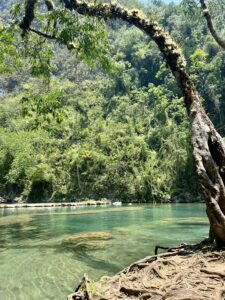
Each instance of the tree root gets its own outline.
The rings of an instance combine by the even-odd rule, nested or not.
[[[208,274],[214,275],[224,278],[225,276],[225,272],[221,272],[217,271],[204,269],[200,269],[200,271],[205,273]]]
[[[149,299],[160,300],[225,300],[225,286],[224,282],[225,270],[220,267],[224,265],[224,252],[206,252],[209,247],[206,242],[195,245],[182,245],[177,248],[171,248],[165,253],[145,258],[131,265],[112,277],[102,279],[100,283],[104,288],[101,295],[96,296],[92,296],[88,289],[89,285],[88,279],[84,279],[76,292],[70,300],[120,300],[134,299],[145,300]]]
[[[134,289],[123,286],[120,288],[120,292],[121,292],[129,296],[135,296],[139,297],[137,296],[144,294],[148,292],[147,290]]]
[[[90,283],[90,281],[85,273],[84,275],[81,282],[75,290],[75,293],[68,296],[67,299],[68,300],[91,300],[91,298],[88,287],[88,283]]]
[[[155,255],[158,255],[158,250],[160,249],[165,250],[169,250],[170,248],[169,247],[155,246],[155,252],[154,250]]]

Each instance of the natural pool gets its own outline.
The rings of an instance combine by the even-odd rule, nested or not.
[[[66,299],[67,294],[71,293],[78,284],[83,274],[88,273],[94,280],[103,275],[111,275],[133,262],[145,256],[153,254],[155,245],[168,246],[175,246],[182,242],[196,242],[207,236],[208,230],[208,224],[203,204],[169,204],[167,205],[154,205],[123,207],[69,208],[31,209],[0,209],[0,299],[5,300],[46,300],[50,299],[59,300]],[[62,241],[75,234],[95,232],[109,232],[113,238],[104,242],[104,247],[82,247],[65,247]]]

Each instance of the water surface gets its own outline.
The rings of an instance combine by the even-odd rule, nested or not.
[[[178,205],[139,206],[123,207],[70,208],[16,209],[0,209],[0,299],[9,300],[40,300],[49,299],[60,300],[66,299],[66,295],[72,292],[78,284],[80,279],[84,273],[88,273],[94,280],[103,275],[111,275],[133,262],[145,256],[153,254],[155,245],[168,246],[174,246],[182,242],[196,242],[207,236],[208,224],[203,204],[180,204]],[[77,247],[62,247],[62,241],[74,234],[96,232],[107,232],[112,234],[112,239],[103,243],[103,248],[99,243],[99,248]]]

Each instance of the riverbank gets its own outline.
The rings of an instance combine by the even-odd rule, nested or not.
[[[225,282],[224,284],[225,272],[224,260],[225,258],[225,251],[212,251],[211,246],[206,243],[200,243],[200,244],[188,246],[185,245],[180,247],[171,249],[167,252],[159,255],[150,256],[131,265],[112,277],[102,277],[99,282],[91,282],[85,275],[81,283],[74,293],[68,296],[67,300],[108,300],[112,299],[117,300],[139,299],[144,300],[150,299],[159,300],[225,300]]]
[[[109,200],[87,200],[89,201],[73,202],[69,202],[51,203],[24,203],[0,204],[0,209],[3,208],[31,208],[50,207],[76,207],[95,206],[103,206],[110,205],[113,203]]]

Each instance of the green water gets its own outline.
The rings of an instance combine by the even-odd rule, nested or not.
[[[203,205],[197,204],[149,206],[114,207],[39,209],[0,209],[0,300],[39,300],[49,299],[60,300],[66,299],[66,295],[72,292],[77,285],[83,273],[88,273],[94,280],[103,275],[112,275],[129,264],[145,256],[153,254],[155,245],[174,246],[182,242],[196,242],[207,236],[208,226]],[[71,247],[67,248],[62,247],[62,240],[76,234],[95,231],[102,231],[112,233],[112,239],[106,242],[106,248],[101,249],[75,248]]]

